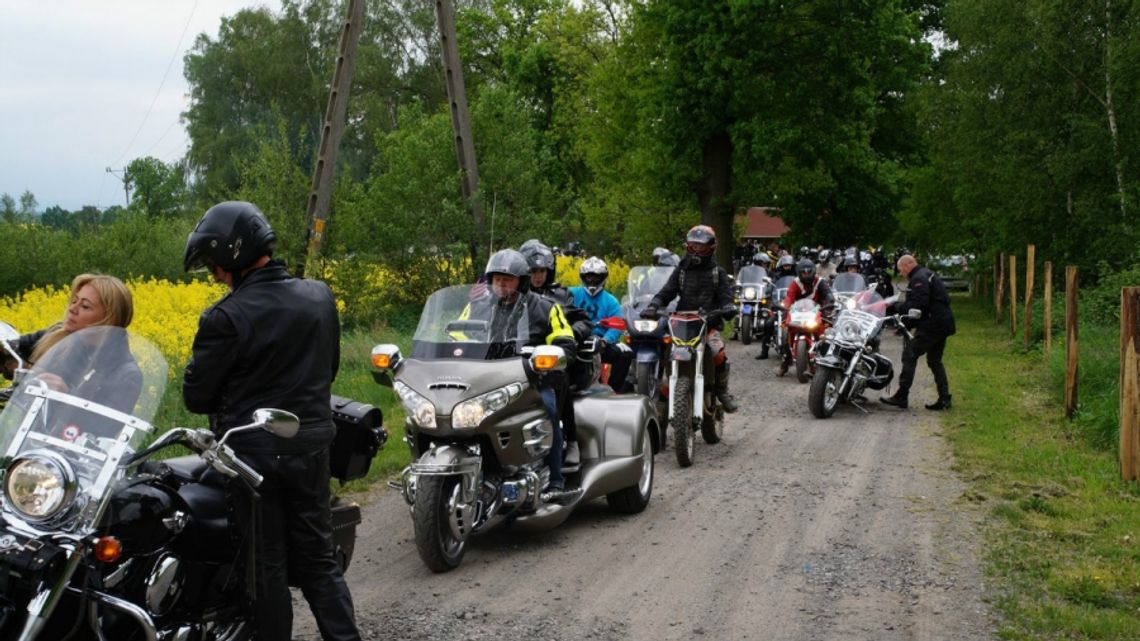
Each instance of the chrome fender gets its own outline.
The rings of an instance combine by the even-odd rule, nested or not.
[[[415,489],[417,478],[424,476],[447,476],[458,475],[462,477],[462,500],[466,503],[474,503],[478,496],[478,490],[482,461],[480,456],[471,454],[463,448],[453,445],[437,445],[424,452],[419,459],[406,468],[402,474],[403,482],[402,493],[408,505],[415,505]]]

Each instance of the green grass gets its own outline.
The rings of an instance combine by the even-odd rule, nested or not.
[[[1004,639],[1136,639],[1140,630],[1140,486],[1120,481],[1116,449],[1107,445],[1102,421],[1095,426],[1065,420],[1054,369],[1046,365],[1039,350],[1024,354],[1022,336],[1010,341],[1008,326],[996,326],[989,309],[963,297],[955,305],[959,331],[947,346],[946,361],[954,391],[954,410],[942,417],[946,432],[953,445],[959,470],[972,485],[966,496],[988,509],[985,531],[987,567],[997,594],[993,602],[1001,618],[999,636]],[[1105,413],[1111,397],[1103,388],[1118,386],[1110,367],[1089,365],[1082,374],[1082,413]],[[1090,331],[1081,335],[1081,348],[1094,356],[1109,340]]]

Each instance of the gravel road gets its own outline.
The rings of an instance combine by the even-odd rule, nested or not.
[[[602,499],[583,506],[563,526],[537,535],[498,529],[473,539],[461,568],[447,574],[433,575],[417,557],[408,510],[397,493],[383,487],[357,499],[365,508],[354,560],[348,574],[364,639],[497,641],[608,639],[659,641],[701,638],[721,640],[937,640],[970,641],[994,638],[979,561],[978,514],[962,499],[964,486],[952,471],[949,451],[933,414],[920,406],[934,397],[928,368],[921,362],[910,411],[868,402],[865,412],[843,405],[830,420],[813,419],[807,407],[807,386],[775,375],[775,360],[754,361],[758,347],[729,342],[734,389],[742,411],[727,418],[723,443],[706,446],[699,437],[694,467],[679,469],[671,447],[657,455],[653,498],[645,513],[629,517],[611,513]],[[302,599],[295,593],[297,639],[319,639]],[[900,339],[888,335],[883,347],[899,367]]]

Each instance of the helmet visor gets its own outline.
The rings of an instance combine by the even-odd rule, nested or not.
[[[705,257],[712,255],[715,250],[715,243],[686,242],[686,248],[687,252],[694,255]]]

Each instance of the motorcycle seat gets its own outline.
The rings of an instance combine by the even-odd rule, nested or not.
[[[196,455],[188,455],[164,460],[163,462],[173,473],[178,480],[183,483],[197,482],[205,472],[208,466],[206,462],[200,457]]]

